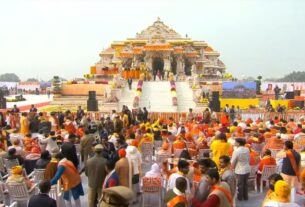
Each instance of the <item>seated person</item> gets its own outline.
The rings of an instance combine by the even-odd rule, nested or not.
[[[33,184],[28,177],[25,176],[24,173],[22,166],[18,165],[11,168],[11,175],[7,178],[6,183],[25,183],[28,189],[30,189],[33,185]]]
[[[12,148],[8,150],[8,154],[6,158],[6,159],[10,160],[17,159],[20,165],[23,165],[24,161],[24,159],[19,155],[17,153],[15,148]]]
[[[50,161],[51,159],[51,157],[49,151],[45,150],[47,151],[43,151],[40,156],[40,159],[37,160],[36,165],[36,169],[45,169]]]
[[[147,172],[146,171],[145,177],[161,177],[161,174],[159,165],[156,163],[155,163],[151,166],[151,170]]]
[[[29,199],[28,207],[35,207],[39,206],[48,207],[55,207],[57,206],[56,201],[52,198],[48,197],[50,196],[48,195],[51,189],[51,185],[49,181],[48,180],[44,180],[39,183],[39,187],[40,193],[37,195],[35,195],[31,196],[30,201]]]

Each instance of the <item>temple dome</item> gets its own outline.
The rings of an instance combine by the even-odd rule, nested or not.
[[[179,34],[174,30],[168,26],[166,25],[158,18],[157,21],[156,21],[150,26],[136,35],[136,39],[148,39],[146,40],[155,39],[180,39],[182,38],[180,34]]]

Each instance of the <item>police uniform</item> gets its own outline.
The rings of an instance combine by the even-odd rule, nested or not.
[[[99,207],[128,207],[130,202],[132,199],[134,195],[133,196],[133,192],[131,189],[124,186],[114,186],[116,187],[111,187],[103,190],[102,195],[102,196]]]

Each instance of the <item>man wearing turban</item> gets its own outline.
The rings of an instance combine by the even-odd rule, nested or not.
[[[132,186],[132,180],[133,170],[131,161],[126,158],[126,150],[122,148],[123,149],[119,149],[118,154],[120,159],[116,162],[115,169],[115,170],[118,174],[119,178],[119,181],[120,185],[125,186],[131,188]]]
[[[22,166],[18,165],[11,168],[11,175],[7,178],[6,183],[25,183],[28,189],[30,189],[31,188],[33,184],[28,177],[24,176],[23,171],[23,170]]]

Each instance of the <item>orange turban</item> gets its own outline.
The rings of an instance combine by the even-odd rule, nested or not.
[[[138,143],[139,144],[137,140],[135,140],[135,139],[131,141],[131,146],[133,146],[138,147]]]
[[[121,149],[118,151],[119,157],[125,157],[126,155],[126,150],[125,149]]]
[[[11,168],[11,173],[15,175],[20,175],[21,174],[23,170],[22,166],[18,165]]]
[[[164,144],[163,142],[162,149],[164,150],[168,150],[169,148],[169,143],[165,142]]]

